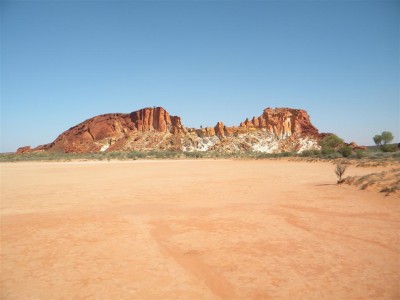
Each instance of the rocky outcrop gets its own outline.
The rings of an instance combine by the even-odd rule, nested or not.
[[[214,127],[196,129],[183,126],[180,116],[171,116],[163,107],[154,107],[141,109],[128,114],[119,113],[100,115],[87,120],[69,129],[58,136],[54,142],[31,149],[27,147],[23,147],[17,150],[18,153],[45,151],[54,151],[84,153],[104,151],[153,150],[196,151],[205,151],[209,150],[222,151],[260,151],[265,152],[298,151],[314,148],[318,148],[319,135],[318,131],[312,124],[306,111],[297,109],[285,108],[266,108],[261,116],[247,119],[238,126],[227,127],[222,122],[218,122]]]
[[[225,127],[223,123],[222,122],[218,122],[214,128],[215,134],[216,135],[220,138],[224,138],[225,136]]]
[[[129,150],[126,144],[142,133],[151,132],[175,134],[185,133],[186,129],[181,122],[181,118],[176,116],[170,116],[169,113],[159,106],[152,108],[146,108],[127,114],[117,113],[100,115],[85,121],[69,129],[56,138],[53,143],[37,147],[32,151],[45,151],[50,150],[55,151],[80,153],[104,151],[109,149],[118,150]]]
[[[253,117],[251,121],[247,119],[239,125],[242,127],[260,129],[265,129],[274,134],[277,138],[281,139],[292,136],[294,134],[300,134],[314,137],[318,137],[318,131],[311,123],[309,116],[305,110],[286,108],[266,108],[261,116],[257,117]]]
[[[168,132],[176,134],[185,131],[184,127],[183,127],[181,122],[181,118],[176,116],[170,116],[168,112],[161,107],[145,108],[131,113],[130,118],[138,131],[148,131],[155,130],[159,132]]]
[[[18,148],[16,152],[16,154],[30,153],[29,152],[31,151],[31,147],[29,146],[24,146],[19,148]]]
[[[350,147],[353,151],[361,150],[362,151],[366,151],[367,149],[367,147],[363,146],[359,146],[357,143],[353,142],[352,142],[348,144],[346,142],[345,145]]]

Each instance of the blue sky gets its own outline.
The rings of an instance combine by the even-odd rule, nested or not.
[[[163,106],[173,115],[181,116],[184,125],[191,127],[214,126],[220,119],[227,125],[237,125],[247,117],[259,116],[265,107],[287,107],[307,109],[314,125],[322,132],[334,132],[347,141],[355,141],[360,144],[373,144],[372,136],[385,130],[393,131],[396,143],[400,141],[399,72],[400,1],[1,1],[0,5],[1,17],[1,152],[14,151],[20,146],[28,145],[35,146],[53,141],[61,132],[95,115],[114,112],[130,112],[147,106]]]

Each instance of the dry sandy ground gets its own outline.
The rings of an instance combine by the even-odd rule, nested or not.
[[[385,196],[377,192],[363,191],[348,185],[337,186],[333,164],[280,161],[181,160],[175,161],[89,162],[51,163],[19,163],[1,164],[1,299],[400,299],[400,200],[398,195]],[[347,175],[358,175],[372,170],[354,167],[349,169]]]

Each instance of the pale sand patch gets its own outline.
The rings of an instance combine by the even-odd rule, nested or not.
[[[202,160],[110,162],[30,163],[1,164],[1,299],[277,299],[400,299],[400,200],[398,195],[385,196],[375,192],[361,191],[354,187],[345,185],[337,186],[332,164],[265,160],[258,161]],[[350,167],[346,175],[358,175],[383,169]]]

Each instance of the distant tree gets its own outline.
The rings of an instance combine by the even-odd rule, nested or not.
[[[392,133],[388,131],[384,131],[379,135],[375,135],[373,138],[374,141],[376,145],[380,147],[380,149],[384,152],[394,152],[396,151],[396,147],[395,145],[391,145],[388,143],[391,143],[393,141],[394,137]]]
[[[385,145],[393,141],[394,137],[392,133],[388,131],[383,131],[381,135],[383,144]]]
[[[336,164],[335,170],[335,174],[336,174],[338,179],[337,183],[340,184],[344,182],[344,178],[343,180],[342,177],[344,174],[347,168],[347,164],[346,166],[342,161],[338,161]]]
[[[375,135],[373,138],[375,144],[378,146],[382,145],[382,136],[380,135]]]
[[[394,137],[392,133],[388,131],[384,131],[379,135],[375,135],[373,138],[374,141],[377,146],[380,146],[385,145],[393,141]]]

